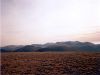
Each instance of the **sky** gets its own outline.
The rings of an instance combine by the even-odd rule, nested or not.
[[[49,42],[68,41],[80,41],[84,42],[86,41],[96,43],[100,43],[100,0],[0,0],[1,2],[1,24],[1,46],[12,45],[21,45],[37,43],[37,44],[40,43],[40,44]]]

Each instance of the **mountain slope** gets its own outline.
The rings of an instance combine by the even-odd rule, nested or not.
[[[2,47],[1,50],[1,52],[12,52],[10,51],[19,52],[48,52],[49,51],[54,52],[55,51],[59,52],[68,51],[83,51],[96,52],[100,52],[100,44],[94,44],[89,42],[85,42],[73,41],[68,41],[66,42],[59,42],[53,43],[39,44],[35,44],[23,46],[21,45],[16,46],[16,44],[14,47],[14,45]]]

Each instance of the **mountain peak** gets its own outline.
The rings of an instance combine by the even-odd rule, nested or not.
[[[6,52],[10,51],[23,52],[29,52],[40,51],[44,52],[45,51],[62,51],[60,52],[65,51],[100,51],[100,44],[94,44],[90,42],[86,42],[74,41],[67,41],[65,42],[60,42],[52,43],[40,44],[36,44],[21,46],[23,45],[16,45],[18,46],[14,45],[6,46],[1,48],[1,52],[5,51],[3,52],[8,51]]]

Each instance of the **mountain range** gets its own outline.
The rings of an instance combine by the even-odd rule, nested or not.
[[[0,48],[0,51],[3,52],[57,52],[72,51],[77,51],[84,52],[82,51],[89,52],[100,52],[100,44],[95,44],[90,42],[86,42],[72,41],[68,41],[64,42],[59,42],[53,43],[39,44],[24,45],[10,45],[3,47]]]

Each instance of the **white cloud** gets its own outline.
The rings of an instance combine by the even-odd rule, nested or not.
[[[2,0],[2,16],[1,14],[2,20],[3,29],[2,33],[3,33],[2,37],[4,38],[3,41],[5,41],[4,44],[14,44],[18,43],[19,38],[22,39],[27,40],[27,42],[20,41],[19,44],[25,43],[26,44],[30,41],[34,43],[34,41],[38,43],[48,42],[51,41],[51,42],[54,40],[59,41],[61,38],[61,42],[63,40],[80,40],[82,39],[77,39],[75,36],[79,37],[80,35],[88,33],[95,32],[100,30],[100,1],[98,0],[8,0]],[[63,36],[66,36],[70,38],[68,38],[64,39],[66,38]],[[15,35],[19,37],[17,39],[15,36]],[[16,39],[13,41],[11,41],[11,39]],[[84,39],[83,39],[83,41],[88,41]],[[99,42],[100,40],[100,39],[96,38],[98,39]],[[71,39],[70,37],[74,37],[72,38]],[[83,36],[88,36],[86,35],[85,35]],[[94,36],[92,37],[97,37],[95,36]],[[9,38],[9,39],[6,38],[10,37]],[[34,36],[35,38],[35,39],[33,38]],[[93,42],[92,39],[91,42]],[[51,40],[49,39],[52,38]],[[8,36],[9,35],[11,36]],[[39,38],[40,37],[42,38]]]

